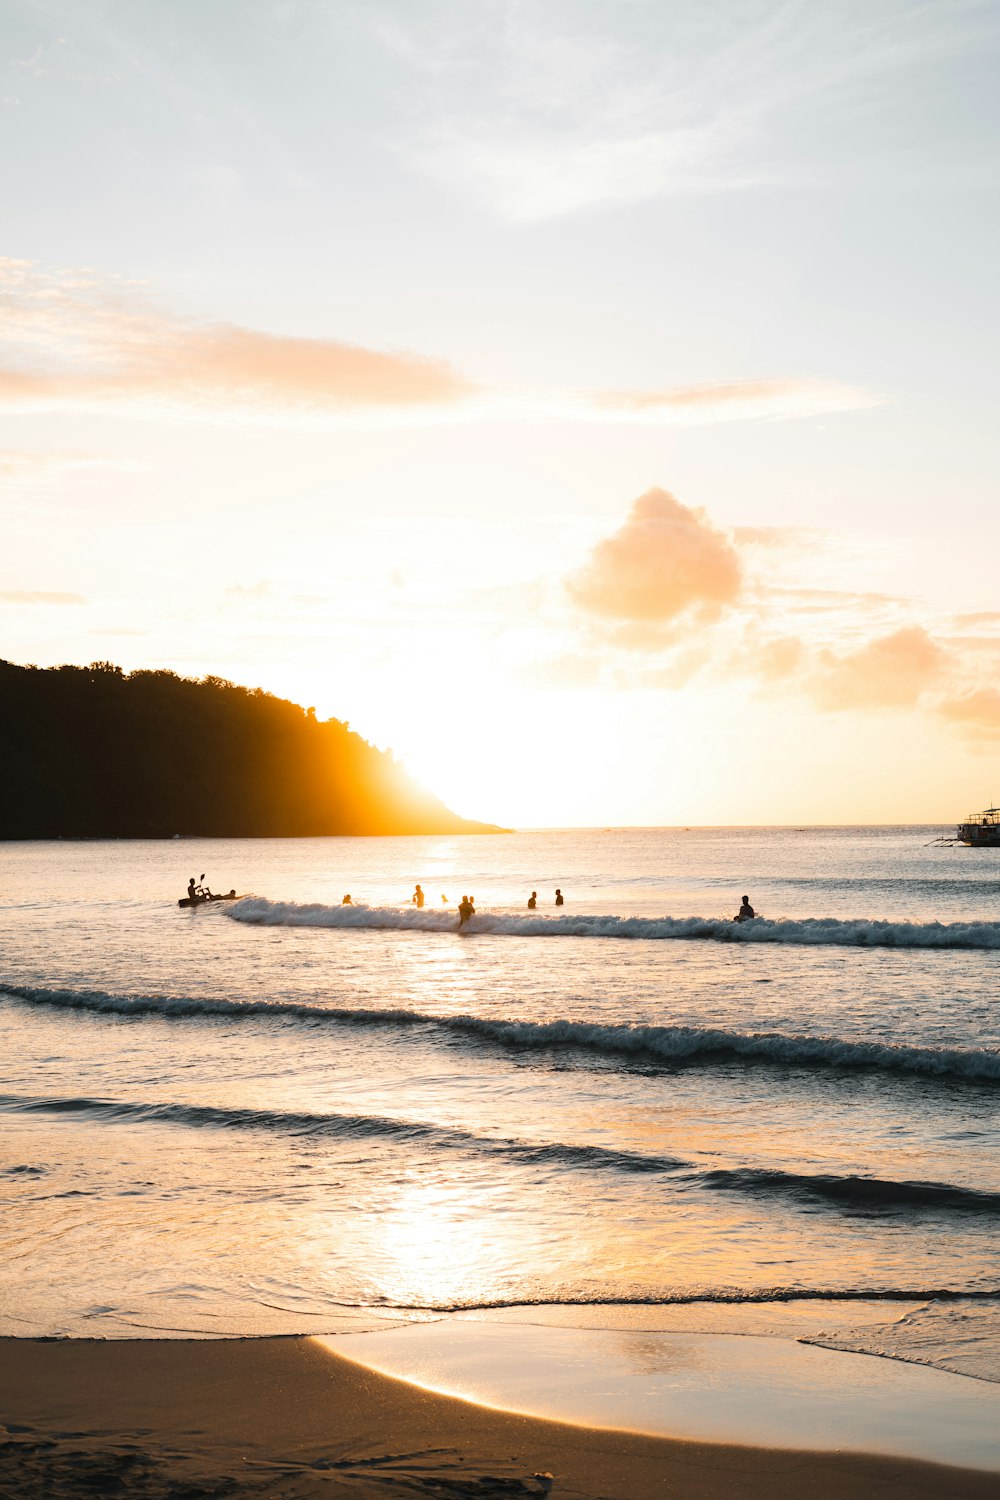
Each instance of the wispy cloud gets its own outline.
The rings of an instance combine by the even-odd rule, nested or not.
[[[463,191],[512,223],[527,223],[664,196],[744,191],[758,185],[798,179],[823,156],[824,142],[870,125],[871,114],[904,76],[910,84],[921,69],[972,48],[990,26],[989,7],[891,0],[879,6],[784,4],[762,8],[635,0],[626,7],[538,6],[511,0],[486,0],[461,10],[434,1],[416,8],[384,0],[371,8],[372,28],[397,71],[395,93],[407,130],[396,146],[426,173]]]
[[[222,324],[200,324],[164,313],[146,301],[134,284],[111,281],[80,272],[48,273],[21,261],[0,261],[0,303],[7,335],[0,351],[0,403],[23,410],[44,407],[89,408],[120,404],[177,404],[191,408],[247,406],[288,412],[421,408],[453,405],[470,396],[473,387],[443,362],[408,353],[385,352],[327,338],[300,338]]]
[[[823,412],[856,410],[878,404],[879,396],[847,385],[807,378],[750,380],[621,392],[563,392],[524,387],[493,388],[477,384],[442,360],[404,352],[381,351],[329,338],[306,338],[177,317],[155,306],[141,285],[80,270],[49,271],[24,261],[0,260],[0,409],[133,412],[145,416],[180,410],[205,419],[247,412],[277,420],[358,417],[374,413],[423,416],[444,413],[510,418],[546,416],[565,420],[684,424],[803,417]],[[76,456],[76,466],[99,460]]]
[[[582,398],[581,403],[590,414],[605,414],[611,418],[691,425],[700,423],[764,418],[779,419],[867,409],[880,405],[883,399],[878,394],[840,383],[808,378],[796,379],[762,379],[713,383],[659,390],[610,392]]]

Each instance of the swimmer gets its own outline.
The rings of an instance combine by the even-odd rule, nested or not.
[[[467,896],[464,893],[458,907],[459,915],[459,931],[465,926],[474,913],[474,905],[471,899]]]
[[[351,894],[345,894],[342,899],[342,905],[348,906],[353,904]]]
[[[530,910],[535,910],[537,905],[537,892],[533,890],[530,895],[527,902],[527,908]]]
[[[737,915],[733,918],[734,922],[741,923],[755,918],[755,912],[749,901],[748,897],[745,893],[742,898],[742,904]]]
[[[425,901],[425,895],[419,883],[416,884],[414,893],[411,899],[412,904],[416,905],[418,909],[422,909]]]
[[[560,889],[558,887],[555,892],[555,906],[560,907],[564,905],[564,899]]]

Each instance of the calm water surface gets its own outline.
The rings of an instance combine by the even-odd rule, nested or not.
[[[640,830],[460,838],[0,845],[0,1108],[3,1112],[0,1332],[140,1333],[146,1330],[249,1333],[332,1329],[347,1309],[368,1316],[522,1304],[778,1304],[789,1298],[888,1299],[878,1349],[1000,1379],[1000,1003],[1000,853],[934,844],[936,828],[822,830]],[[240,904],[181,911],[175,899],[202,869],[213,887],[249,893]],[[745,891],[765,919],[739,928],[729,920]],[[454,906],[472,892],[480,914],[460,936]],[[429,899],[422,913],[404,903],[419,880]]]

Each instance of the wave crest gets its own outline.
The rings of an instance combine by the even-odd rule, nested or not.
[[[848,1212],[900,1211],[953,1212],[1000,1217],[1000,1193],[948,1183],[888,1179],[847,1174],[802,1173],[763,1167],[707,1168],[660,1153],[608,1148],[589,1143],[537,1142],[487,1135],[456,1127],[394,1117],[215,1106],[163,1101],[153,1103],[85,1097],[47,1097],[0,1095],[0,1111],[24,1114],[78,1115],[106,1123],[161,1123],[196,1128],[261,1131],[301,1137],[396,1141],[430,1151],[456,1150],[481,1157],[502,1157],[525,1165],[670,1176],[685,1186],[752,1196],[778,1195],[809,1203],[821,1202]]]
[[[810,918],[770,920],[763,918],[743,923],[715,917],[652,918],[586,914],[553,916],[483,912],[478,912],[463,929],[464,934],[645,940],[694,940],[733,943],[916,949],[1000,949],[1000,922],[916,922],[869,919]],[[401,907],[335,906],[275,901],[255,897],[243,899],[225,910],[226,918],[250,925],[455,933],[458,925],[454,912]]]
[[[398,1008],[376,1009],[329,1007],[282,1001],[239,1001],[220,998],[109,994],[101,991],[54,990],[0,983],[0,995],[29,1004],[128,1017],[160,1016],[169,1019],[221,1018],[240,1021],[276,1019],[317,1026],[365,1027],[408,1031],[422,1028],[430,1035],[456,1038],[518,1051],[556,1052],[563,1063],[571,1052],[672,1066],[734,1062],[881,1072],[990,1084],[1000,1081],[1000,1052],[988,1049],[938,1048],[776,1032],[744,1033],[717,1028],[670,1025],[610,1025],[567,1019],[541,1021],[460,1015],[437,1015]]]

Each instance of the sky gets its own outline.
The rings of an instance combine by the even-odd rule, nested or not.
[[[0,658],[39,665],[102,660],[260,686],[353,725],[464,815],[514,826],[950,822],[1000,799],[1000,573],[998,569],[998,0],[671,0],[0,0]]]

